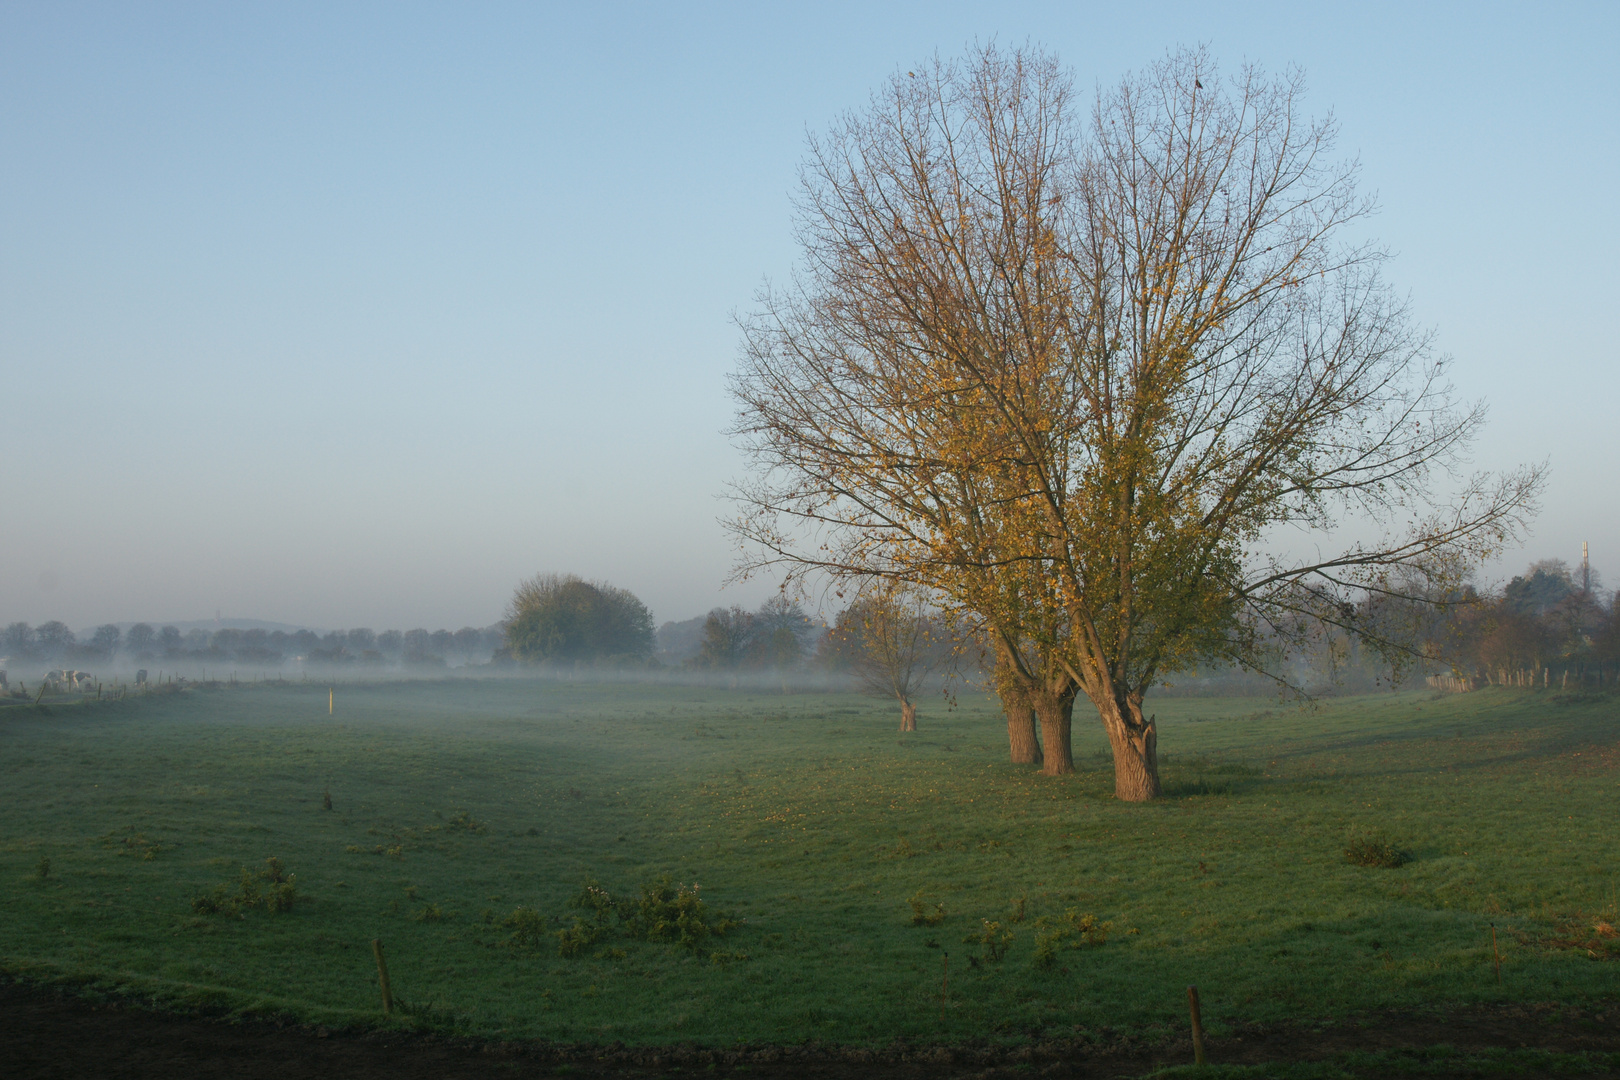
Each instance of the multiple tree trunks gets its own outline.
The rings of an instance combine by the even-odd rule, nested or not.
[[[916,719],[916,706],[905,697],[901,697],[901,717],[900,732],[913,732],[917,730]]]

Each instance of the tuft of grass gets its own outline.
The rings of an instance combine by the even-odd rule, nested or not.
[[[1346,861],[1357,866],[1381,868],[1398,868],[1413,861],[1413,855],[1386,838],[1373,836],[1353,838],[1343,851]]]
[[[51,871],[51,861],[48,856],[42,855],[36,864],[35,871],[36,877],[41,880],[49,879]]]

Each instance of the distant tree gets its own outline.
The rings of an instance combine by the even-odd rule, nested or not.
[[[432,634],[424,628],[417,628],[403,634],[402,651],[402,661],[409,666],[442,666],[444,658],[433,651]]]
[[[481,631],[472,627],[464,627],[454,633],[452,648],[455,654],[465,661],[481,656],[483,652],[483,635]],[[481,658],[487,659],[487,655]]]
[[[869,692],[895,697],[901,708],[900,731],[917,731],[914,698],[928,675],[946,655],[948,644],[939,622],[932,616],[923,594],[907,589],[881,588],[853,602],[839,617],[832,633],[855,644],[849,652],[851,670]]]
[[[214,659],[225,659],[234,658],[241,648],[243,635],[242,631],[231,628],[224,628],[215,631],[210,638],[207,650]]]
[[[235,653],[236,660],[246,663],[268,665],[279,663],[283,658],[282,653],[271,645],[272,635],[265,630],[256,628],[243,631],[238,641]]]
[[[179,654],[183,646],[183,639],[180,630],[174,626],[163,626],[159,632],[159,640],[164,656],[173,657]]]
[[[357,654],[376,649],[376,636],[370,628],[357,628],[348,631],[346,644],[348,649]]]
[[[756,665],[780,670],[797,666],[805,659],[806,641],[814,631],[814,625],[803,611],[799,602],[779,593],[763,602],[752,618],[751,658]]]
[[[117,650],[122,638],[121,630],[114,624],[105,624],[95,629],[89,644],[90,652],[99,659],[110,659]]]
[[[1507,606],[1516,613],[1533,616],[1543,616],[1556,607],[1569,595],[1576,590],[1569,568],[1562,559],[1541,560],[1531,565],[1524,576],[1515,576],[1503,590],[1503,599]]]
[[[733,670],[743,666],[750,655],[754,638],[753,614],[734,604],[730,607],[716,607],[709,612],[704,621],[702,642],[695,657],[690,661],[693,667],[715,670]]]
[[[292,635],[293,643],[292,647],[296,650],[297,654],[309,659],[320,647],[320,639],[314,632],[307,629],[302,629],[297,631]]]
[[[432,648],[435,653],[442,657],[448,657],[454,650],[454,635],[447,630],[441,629],[431,634]]]
[[[311,661],[327,664],[343,664],[353,662],[356,655],[348,650],[348,635],[346,631],[332,631],[319,638],[317,646],[309,651],[305,656]]]
[[[35,633],[27,622],[14,622],[6,627],[3,637],[3,648],[7,655],[19,659],[32,656],[36,647]]]
[[[47,659],[60,660],[64,658],[76,643],[75,635],[63,622],[53,620],[43,624],[36,629],[35,636],[38,652]]]
[[[126,650],[138,658],[144,657],[152,653],[157,645],[157,633],[151,625],[144,623],[137,623],[126,633],[124,642]]]
[[[391,659],[397,659],[403,651],[403,634],[395,629],[379,634],[376,640],[376,648],[384,656]]]
[[[543,574],[520,583],[509,606],[504,640],[513,658],[521,662],[536,663],[583,661],[590,662],[616,657],[646,657],[652,654],[654,640],[652,613],[632,593],[605,583],[589,583],[573,575]]]

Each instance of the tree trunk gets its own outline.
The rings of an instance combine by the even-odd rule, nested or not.
[[[1128,698],[1122,703],[1107,699],[1098,706],[1112,747],[1115,769],[1115,797],[1122,801],[1143,802],[1152,800],[1163,794],[1157,767],[1156,742],[1157,738],[1155,718],[1142,719],[1140,702]]]
[[[1036,734],[1036,716],[1024,678],[1015,668],[1007,653],[1005,644],[998,641],[998,660],[994,676],[994,684],[1007,718],[1010,758],[1013,764],[1043,764],[1042,748]]]
[[[916,731],[916,706],[903,696],[900,698],[902,718],[899,731],[906,732]]]
[[[1036,734],[1036,716],[1027,696],[1020,687],[1008,680],[998,690],[1007,719],[1010,755],[1011,762],[1015,764],[1041,764],[1043,760],[1042,748]]]
[[[1007,713],[1010,759],[1012,763],[1041,765],[1043,761],[1043,751],[1036,733],[1036,713],[1026,704],[1018,707],[1008,707]]]
[[[1075,689],[1059,693],[1041,687],[1030,694],[1030,700],[1041,727],[1041,740],[1044,751],[1043,775],[1062,775],[1074,772],[1071,747],[1071,728]]]

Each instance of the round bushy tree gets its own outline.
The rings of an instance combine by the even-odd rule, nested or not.
[[[654,648],[653,616],[647,607],[629,591],[604,583],[587,582],[573,575],[543,574],[520,583],[509,607],[506,628],[506,646],[514,659],[533,663],[577,661],[592,662],[612,657],[648,657]]]

